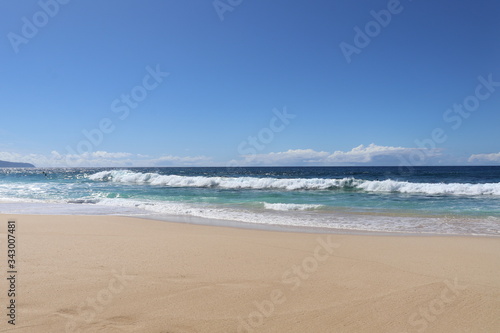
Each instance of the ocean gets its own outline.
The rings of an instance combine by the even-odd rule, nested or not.
[[[227,168],[221,167],[167,168],[0,168],[0,214],[49,214],[120,215],[209,224],[280,229],[343,232],[383,232],[413,234],[432,234],[500,236],[500,166],[448,167],[415,167],[410,170],[403,170],[397,167],[249,167]]]

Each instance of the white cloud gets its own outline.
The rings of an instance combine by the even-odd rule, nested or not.
[[[233,160],[228,163],[216,162],[211,158],[206,156],[180,156],[166,155],[154,156],[121,152],[114,152],[98,151],[90,153],[77,154],[64,154],[54,151],[47,155],[39,154],[23,154],[0,151],[0,160],[31,163],[38,167],[151,167],[174,166],[279,166],[310,166],[363,165],[412,166],[425,165],[450,164],[451,159],[443,154],[440,149],[409,148],[405,147],[380,146],[373,143],[367,146],[360,145],[348,151],[316,151],[312,149],[292,149],[281,152],[273,152],[265,154],[243,155],[237,160]],[[500,161],[500,153],[472,155],[468,162],[485,161]]]
[[[37,154],[23,154],[7,152],[0,152],[0,160],[18,162],[31,163],[38,167],[98,167],[117,166],[140,167],[169,166],[179,166],[206,165],[212,160],[205,156],[183,157],[168,155],[167,156],[153,157],[145,155],[122,152],[114,152],[98,151],[90,153],[74,154],[61,154],[56,151],[52,151],[49,155]]]
[[[321,152],[315,151],[311,149],[298,149],[296,150],[290,150],[283,152],[273,152],[266,154],[244,155],[244,160],[240,161],[245,165],[250,165],[254,164],[259,165],[291,165],[307,163],[316,163],[322,161],[329,156],[329,152]]]
[[[500,162],[500,151],[499,153],[481,154],[474,154],[469,157],[468,161],[472,163],[476,162],[491,163]]]
[[[92,153],[91,154],[92,158],[105,158],[118,159],[132,156],[132,154],[130,153],[124,153],[120,152],[116,153],[111,153],[104,151],[97,151]]]
[[[166,166],[166,164],[185,166],[197,165],[206,166],[211,160],[211,158],[206,156],[189,156],[183,157],[168,155],[162,156],[156,159],[151,160],[158,166]]]
[[[242,165],[267,165],[271,166],[276,165],[395,165],[412,163],[412,161],[416,161],[415,165],[424,165],[433,161],[441,155],[441,150],[437,149],[408,148],[402,147],[379,146],[372,143],[368,146],[360,145],[349,151],[334,151],[333,153],[308,149],[289,150],[284,152],[273,152],[266,154],[244,155],[243,160],[239,162]],[[238,161],[232,161],[233,166],[238,164]]]

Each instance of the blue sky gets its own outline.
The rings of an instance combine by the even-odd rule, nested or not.
[[[65,0],[16,1],[0,1],[0,54],[2,61],[0,65],[0,159],[30,162],[40,166],[301,165],[401,165],[500,164],[500,3],[494,0],[474,1],[430,0],[374,1],[327,0],[308,1],[278,0],[91,1]]]

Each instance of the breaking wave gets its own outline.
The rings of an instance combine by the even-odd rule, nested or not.
[[[416,183],[404,181],[398,181],[389,179],[378,181],[349,178],[336,179],[314,178],[270,178],[248,177],[212,177],[194,176],[162,175],[155,173],[140,173],[127,170],[111,170],[99,172],[89,176],[88,179],[95,181],[154,185],[170,187],[188,187],[234,189],[247,189],[264,190],[268,189],[283,190],[354,190],[370,192],[378,192],[409,193],[432,195],[467,195],[471,196],[486,195],[500,196],[500,183],[484,183],[480,184],[460,183]]]

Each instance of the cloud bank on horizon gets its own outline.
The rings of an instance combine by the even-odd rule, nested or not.
[[[458,159],[453,159],[445,155],[442,149],[410,148],[402,147],[380,146],[373,143],[366,146],[360,145],[348,151],[339,151],[329,152],[310,149],[291,149],[281,152],[272,152],[264,154],[242,155],[240,159],[235,159],[228,161],[219,161],[209,156],[174,156],[170,155],[154,156],[121,152],[114,152],[98,151],[90,153],[76,154],[61,154],[54,150],[48,155],[34,153],[25,155],[8,152],[0,152],[0,160],[31,163],[38,167],[175,167],[204,166],[232,167],[261,166],[395,166],[456,165],[494,165],[500,163],[500,153],[488,154],[473,154],[465,161]]]

